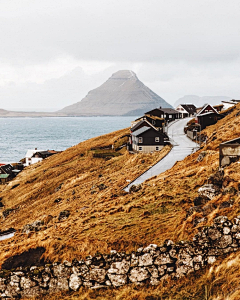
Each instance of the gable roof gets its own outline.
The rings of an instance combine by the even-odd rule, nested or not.
[[[12,174],[13,169],[14,169],[12,165],[11,164],[7,164],[5,165],[0,167],[0,168],[4,173],[8,174]]]
[[[145,115],[153,115],[153,112],[157,110],[157,111],[167,114],[179,114],[179,112],[171,108],[157,108],[153,109],[145,113]]]
[[[133,132],[132,135],[137,136],[151,129],[152,129],[154,128],[150,127],[145,126]]]
[[[129,129],[133,132],[134,130],[135,132],[137,128],[144,123],[146,123],[150,126],[144,126],[147,127],[154,127],[151,123],[144,119],[142,120],[137,123],[132,127]]]
[[[196,106],[192,104],[181,104],[182,107],[190,114],[194,114],[196,111]]]
[[[198,113],[197,116],[199,116],[204,110],[207,106],[210,106],[213,110],[215,112],[218,114],[217,110],[213,108],[210,104],[207,103],[207,105],[206,103]]]

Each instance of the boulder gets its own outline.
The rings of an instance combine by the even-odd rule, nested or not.
[[[137,282],[141,282],[149,278],[149,273],[145,267],[134,267],[130,272],[129,278],[131,282],[135,283]]]
[[[108,274],[108,278],[109,278],[113,286],[117,286],[116,287],[124,285],[127,283],[127,275],[122,275],[112,274]]]
[[[207,184],[199,188],[198,192],[199,194],[199,196],[206,197],[211,200],[219,193],[219,187],[215,185],[211,184]]]

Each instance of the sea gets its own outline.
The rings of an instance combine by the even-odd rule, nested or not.
[[[111,117],[60,117],[26,118],[0,118],[0,163],[6,163],[17,162],[23,158],[24,158],[28,149],[51,150],[56,150],[61,151],[88,139],[94,137],[108,133],[117,130],[130,127],[132,121],[138,117],[130,116],[125,116],[119,117],[113,116]]]

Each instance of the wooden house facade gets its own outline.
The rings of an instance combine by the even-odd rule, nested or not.
[[[155,151],[160,151],[168,142],[168,138],[166,134],[152,127],[144,126],[132,132],[131,135],[132,150],[137,152],[141,152],[148,153]]]
[[[196,113],[196,106],[192,104],[179,104],[176,108],[176,109],[180,114],[180,118],[191,117],[193,117]]]
[[[205,129],[206,127],[217,123],[217,121],[223,118],[224,116],[218,113],[218,111],[209,104],[205,104],[207,105],[203,106],[196,116],[196,123],[197,123],[201,126],[201,130]]]

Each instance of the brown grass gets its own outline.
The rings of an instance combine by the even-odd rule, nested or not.
[[[10,184],[0,193],[6,208],[14,208],[15,212],[11,214],[5,219],[1,219],[1,228],[6,229],[10,227],[15,227],[19,231],[14,238],[0,243],[0,253],[1,262],[13,255],[38,246],[42,246],[46,248],[45,258],[51,261],[84,257],[89,254],[94,254],[98,251],[108,253],[110,249],[123,250],[130,252],[141,246],[145,246],[151,243],[161,244],[165,239],[171,239],[177,241],[184,239],[190,239],[197,231],[197,227],[192,226],[194,219],[203,217],[202,213],[195,213],[187,218],[187,211],[192,206],[199,187],[207,183],[209,176],[218,170],[218,144],[240,136],[240,116],[235,116],[240,110],[239,104],[232,113],[214,125],[206,128],[204,132],[208,137],[207,143],[203,145],[202,149],[175,164],[173,168],[145,182],[142,189],[136,193],[128,194],[122,191],[128,180],[132,180],[167,153],[168,148],[153,154],[136,154],[132,155],[122,150],[121,155],[107,160],[100,158],[94,158],[92,148],[105,147],[117,142],[128,130],[123,130],[86,141],[25,170],[12,184],[21,183],[18,187],[12,189]],[[219,299],[217,298],[206,298],[209,292],[205,273],[199,273],[199,278],[193,275],[179,283],[174,283],[171,289],[159,286],[158,288],[127,287],[119,290],[99,291],[80,291],[85,297],[68,299],[98,299]],[[221,215],[226,215],[231,219],[240,213],[240,200],[239,193],[225,195],[221,194],[209,202],[217,207],[205,217],[206,221],[198,226],[211,224],[214,217]],[[53,219],[47,225],[46,230],[26,235],[21,233],[22,227],[26,224],[42,218],[47,215],[52,215]],[[226,187],[232,186],[238,191],[240,179],[240,164],[236,162],[225,168],[225,175],[228,179]],[[64,221],[58,222],[58,216],[61,210],[70,210],[70,217]],[[230,200],[234,202],[231,208],[220,208],[219,203]],[[197,162],[198,154],[204,150],[208,153],[201,162]],[[98,188],[102,183],[107,187],[102,190]],[[57,197],[63,199],[58,203],[53,202]],[[191,296],[192,291],[197,294],[195,298]],[[200,287],[194,286],[194,279]],[[214,288],[213,295],[218,295]],[[101,298],[105,292],[106,298]],[[153,294],[153,298],[146,297]]]

